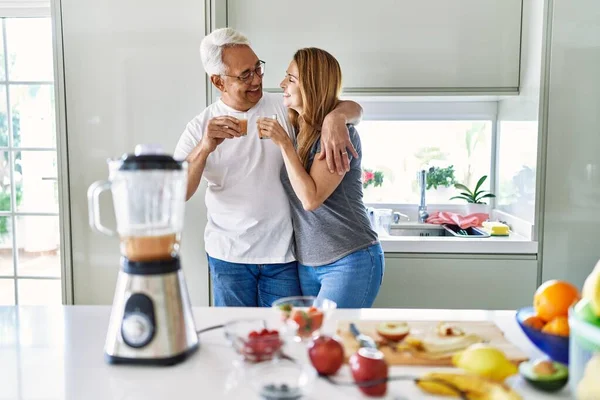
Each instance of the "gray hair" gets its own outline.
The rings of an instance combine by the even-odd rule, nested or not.
[[[221,28],[213,31],[203,39],[200,45],[200,54],[202,63],[205,70],[208,75],[220,75],[226,73],[226,67],[222,60],[222,51],[224,47],[243,45],[250,46],[249,40],[242,34],[231,28]]]

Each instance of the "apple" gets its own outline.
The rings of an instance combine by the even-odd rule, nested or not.
[[[320,375],[334,375],[340,368],[344,361],[344,350],[342,344],[338,341],[328,336],[318,336],[309,342],[308,352],[311,363]]]
[[[382,352],[376,349],[368,348],[360,348],[357,353],[353,354],[350,358],[349,363],[353,378],[356,383],[374,380],[387,379],[388,375],[388,367]],[[358,387],[365,395],[376,397],[384,396],[387,391],[387,381],[373,386]]]
[[[409,334],[410,330],[408,324],[404,322],[383,322],[378,325],[376,329],[377,332],[381,337],[390,341],[397,342],[401,341]]]

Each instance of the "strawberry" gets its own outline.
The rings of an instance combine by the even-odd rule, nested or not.
[[[312,335],[312,333],[321,327],[323,323],[324,316],[323,312],[314,307],[310,307],[306,312],[302,310],[293,310],[291,317],[298,325],[298,335],[304,337],[308,337]]]
[[[283,343],[280,339],[277,331],[272,335],[273,331],[269,331],[265,334],[263,334],[264,330],[259,333],[254,331],[257,335],[248,338],[242,350],[242,353],[247,360],[257,362],[268,360],[272,359],[273,355],[282,347]]]

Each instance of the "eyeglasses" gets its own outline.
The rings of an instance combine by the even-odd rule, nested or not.
[[[265,70],[265,62],[261,60],[259,60],[259,65],[255,68],[252,70],[248,70],[238,76],[235,76],[223,74],[221,75],[236,78],[244,83],[248,84],[249,83],[253,80],[254,76],[255,75],[256,75],[262,78],[264,76]]]

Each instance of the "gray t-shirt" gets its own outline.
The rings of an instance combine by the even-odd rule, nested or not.
[[[361,179],[362,171],[361,166],[362,152],[360,138],[356,130],[352,125],[348,125],[350,139],[359,155],[356,159],[349,153],[351,170],[347,172],[339,185],[325,202],[317,209],[313,211],[306,211],[292,188],[285,165],[281,173],[281,180],[290,200],[295,242],[295,254],[298,261],[302,264],[310,266],[319,266],[328,264],[338,260],[354,252],[368,247],[378,242],[378,238],[376,232],[372,230],[363,200],[362,183]],[[320,152],[320,137],[311,150],[310,157],[311,166],[316,153]]]

